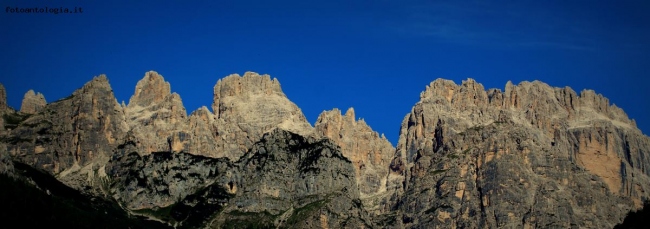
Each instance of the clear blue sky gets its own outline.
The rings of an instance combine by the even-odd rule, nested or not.
[[[506,81],[540,80],[557,87],[569,86],[578,92],[586,88],[593,89],[609,98],[611,102],[623,108],[646,134],[650,132],[649,106],[650,40],[650,3],[644,0],[602,1],[453,1],[445,2],[423,1],[240,1],[92,1],[16,0],[1,2],[0,15],[0,82],[6,86],[10,105],[18,109],[23,95],[29,88],[43,93],[49,102],[65,97],[96,75],[106,73],[118,100],[128,102],[137,82],[149,70],[159,71],[172,86],[172,91],[179,93],[189,113],[203,105],[209,106],[212,101],[212,89],[217,80],[232,73],[257,72],[278,78],[286,95],[301,108],[312,125],[323,110],[355,108],[357,117],[364,118],[374,130],[386,135],[394,145],[397,141],[400,123],[416,102],[427,84],[437,78],[451,79],[458,83],[467,78],[473,78],[488,88],[504,88]],[[82,14],[20,14],[7,12],[6,7],[82,7]]]

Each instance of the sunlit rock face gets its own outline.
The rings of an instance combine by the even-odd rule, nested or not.
[[[214,121],[217,152],[216,157],[224,156],[237,161],[251,145],[265,133],[276,128],[280,128],[304,135],[309,135],[312,129],[300,109],[283,94],[278,79],[271,79],[269,75],[262,75],[252,72],[247,72],[242,76],[234,74],[219,80],[214,87],[214,95],[212,107],[214,114]]]
[[[164,80],[163,76],[153,71],[149,71],[145,75],[137,84],[134,93],[124,111],[129,128],[137,139],[138,152],[142,154],[148,154],[152,152],[173,151],[177,152],[186,150],[187,146],[185,137],[189,131],[188,125],[187,114],[179,95],[171,92],[170,84]]]
[[[38,112],[47,104],[44,95],[39,92],[40,93],[36,93],[32,90],[29,90],[24,96],[22,102],[20,110],[22,113],[29,114],[33,114]],[[5,107],[6,106],[6,102],[5,102],[4,106],[0,105],[1,106]],[[6,93],[4,96],[5,100],[6,100]],[[3,94],[4,92],[4,87],[3,89]]]
[[[404,119],[396,154],[391,165],[392,187],[396,190],[393,198],[398,200],[392,207],[401,210],[399,225],[405,227],[509,227],[522,228],[545,227],[611,227],[620,222],[629,210],[641,207],[641,201],[648,197],[648,154],[650,142],[620,108],[609,104],[607,99],[587,89],[579,95],[569,88],[553,88],[541,82],[523,82],[516,86],[508,82],[504,93],[497,89],[485,91],[481,85],[470,79],[458,85],[446,80],[437,80],[431,83],[421,95],[421,99]]]
[[[68,186],[92,193],[99,194],[100,185],[98,181],[100,177],[105,177],[104,169],[114,149],[125,135],[128,130],[123,111],[117,102],[106,76],[101,75],[94,78],[69,96],[50,103],[41,108],[39,112],[32,114],[22,112],[6,114],[10,122],[20,122],[14,125],[5,121],[5,126],[11,125],[11,130],[0,134],[7,144],[7,150],[13,159],[27,164],[55,175]]]

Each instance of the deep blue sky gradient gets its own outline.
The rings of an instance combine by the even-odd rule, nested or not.
[[[355,108],[358,119],[363,117],[373,129],[386,135],[394,145],[397,141],[401,121],[419,99],[419,95],[426,85],[437,78],[451,79],[460,84],[463,79],[473,78],[488,88],[504,88],[507,81],[540,80],[557,87],[569,86],[578,92],[587,88],[603,94],[635,120],[645,134],[650,133],[648,76],[650,69],[650,2],[641,0],[607,1],[380,1],[142,1],[63,1],[15,0],[2,2],[0,16],[0,81],[7,89],[9,104],[17,109],[25,92],[30,89],[44,93],[48,103],[65,97],[98,74],[107,74],[118,101],[128,101],[137,83],[148,70],[159,71],[172,86],[172,91],[179,93],[189,113],[204,105],[210,107],[214,85],[217,80],[231,74],[252,71],[278,78],[286,95],[300,107],[312,125],[323,110]],[[35,7],[83,7],[83,14],[8,14],[5,7]]]

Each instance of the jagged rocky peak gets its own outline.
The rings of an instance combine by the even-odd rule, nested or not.
[[[551,131],[553,125],[559,125],[559,122],[567,122],[569,126],[574,127],[590,126],[595,122],[604,121],[617,126],[625,128],[630,130],[639,131],[634,121],[629,119],[623,110],[610,103],[608,99],[592,90],[584,90],[578,95],[574,90],[569,87],[560,88],[552,87],[545,83],[538,81],[529,82],[524,81],[516,85],[509,81],[506,85],[502,100],[492,94],[491,101],[491,106],[507,108],[513,111],[517,110],[527,112],[518,119],[521,122],[529,122],[534,126]]]
[[[232,74],[222,79],[218,80],[214,88],[214,95],[213,110],[216,114],[219,110],[220,99],[232,96],[238,96],[245,97],[257,95],[270,95],[275,94],[284,98],[285,96],[281,89],[280,84],[276,78],[271,79],[269,75],[265,74],[263,75],[253,72],[247,72],[242,76],[236,74]]]
[[[540,81],[522,82],[518,85],[508,82],[503,93],[497,89],[484,90],[480,84],[469,80],[458,86],[449,81],[440,79],[431,83],[421,95],[421,99],[402,122],[397,152],[390,167],[397,177],[403,176],[402,181],[389,179],[390,187],[394,187],[398,199],[393,206],[402,211],[402,218],[414,219],[405,223],[405,227],[417,226],[466,227],[529,227],[533,225],[548,227],[553,225],[561,227],[612,227],[628,210],[639,207],[643,199],[647,199],[650,188],[648,173],[650,146],[650,139],[639,131],[619,108],[610,104],[607,99],[590,90],[583,91],[579,96],[568,87],[554,88]],[[548,207],[548,203],[567,207],[561,210]],[[422,195],[407,195],[418,192]]]
[[[171,88],[169,83],[164,80],[163,76],[154,71],[150,71],[145,74],[144,78],[139,81],[136,86],[134,95],[131,98],[129,102],[129,107],[136,105],[144,107],[161,102],[167,98],[171,93]]]
[[[145,74],[144,78],[137,82],[134,94],[130,99],[129,103],[126,107],[127,115],[130,116],[129,120],[132,121],[141,118],[145,116],[149,117],[151,112],[158,113],[165,113],[160,115],[154,116],[156,119],[168,121],[173,124],[174,123],[182,121],[187,118],[187,113],[185,109],[180,96],[176,93],[171,93],[171,88],[169,82],[165,81],[163,76],[154,71],[150,71]]]
[[[510,116],[513,121],[523,124],[527,123],[537,128],[544,129],[551,135],[554,126],[566,124],[575,127],[592,125],[594,121],[605,121],[617,126],[633,130],[638,130],[634,121],[629,119],[623,110],[614,105],[610,105],[609,100],[601,95],[596,93],[592,90],[583,90],[579,95],[569,87],[560,88],[552,87],[542,81],[524,81],[516,85],[509,81],[505,84],[505,92],[498,89],[485,90],[481,84],[472,79],[467,79],[457,86],[452,80],[436,79],[428,85],[420,95],[420,103],[432,103],[438,113],[461,114],[463,122],[470,126],[491,122],[497,118],[498,110],[505,110]],[[423,110],[418,105],[416,109]]]
[[[275,79],[271,80],[270,75],[262,75],[252,72],[248,72],[241,76],[234,74],[219,80],[214,87],[213,110],[218,131],[216,133],[217,145],[219,152],[233,160],[237,160],[253,143],[254,139],[259,139],[263,134],[275,128],[287,130],[306,136],[311,134],[313,129],[300,109],[284,95],[280,87],[280,83]]]
[[[637,128],[636,124],[634,120],[630,120],[626,113],[620,108],[613,104],[610,105],[609,99],[605,98],[602,94],[599,94],[592,90],[584,90],[580,93],[579,106],[580,114],[583,115],[592,111],[598,112],[601,116],[597,117],[597,119],[611,119],[615,125],[628,128],[635,129]],[[579,118],[586,119],[593,118],[593,116],[587,117],[583,116]]]
[[[108,80],[107,76],[105,74],[101,74],[97,76],[94,76],[92,80],[86,83],[85,85],[81,88],[85,90],[76,90],[72,95],[76,95],[80,93],[84,93],[89,91],[90,90],[110,90],[112,95],[112,89]]]
[[[22,102],[20,110],[23,113],[29,114],[33,114],[39,112],[47,103],[43,94],[39,93],[35,93],[34,91],[30,89],[24,96]]]
[[[72,95],[48,104],[40,112],[36,113],[21,121],[20,125],[7,133],[7,138],[12,139],[7,149],[15,160],[29,164],[34,167],[56,175],[58,179],[70,187],[91,192],[100,189],[97,177],[105,173],[99,168],[107,163],[108,159],[128,128],[125,123],[124,115],[115,98],[107,78],[103,75],[99,75],[88,82],[81,88],[73,92]]]
[[[146,154],[153,152],[171,151],[176,152],[187,150],[187,141],[189,137],[187,133],[187,113],[180,97],[177,93],[171,93],[171,88],[169,83],[164,80],[163,76],[154,71],[148,71],[145,75],[136,85],[134,94],[131,98],[125,110],[128,125],[140,143],[138,146],[139,153]]]
[[[453,81],[439,78],[430,83],[420,95],[421,101],[431,101],[435,103],[450,104],[452,108],[465,109],[469,107],[481,107],[487,105],[488,97],[483,85],[470,78],[462,81],[461,85],[457,85]]]
[[[373,197],[386,191],[386,182],[388,174],[388,166],[394,154],[395,149],[385,137],[372,130],[363,119],[355,120],[355,113],[353,108],[349,108],[343,116],[339,109],[335,108],[330,111],[325,111],[320,114],[314,126],[315,132],[330,139],[341,147],[341,151],[345,157],[350,159],[354,167],[361,197],[367,207],[371,210],[379,206],[368,197]]]
[[[206,106],[203,106],[201,107],[190,114],[190,120],[197,119],[199,119],[207,123],[213,120],[214,118],[214,116]]]
[[[343,126],[352,127],[356,125],[355,114],[354,110],[351,106],[346,112],[343,116],[340,109],[336,108],[329,111],[323,111],[319,116],[314,127],[326,136],[334,135],[333,132],[340,131]]]
[[[236,105],[233,100],[242,101],[256,101],[267,100],[275,104],[282,105],[287,102],[289,102],[285,95],[281,90],[279,81],[275,78],[271,79],[269,75],[260,75],[254,72],[247,72],[242,76],[236,74],[232,74],[222,79],[219,79],[214,87],[214,94],[212,107],[214,114],[221,118],[223,115],[226,119],[231,114],[228,108]]]
[[[453,81],[439,78],[430,83],[422,93],[421,91],[420,98],[422,100],[438,96],[445,98],[450,103],[454,93],[458,90],[458,86]]]

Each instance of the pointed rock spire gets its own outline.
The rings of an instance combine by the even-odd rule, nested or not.
[[[24,96],[24,97],[22,101],[20,112],[28,114],[32,114],[36,113],[41,109],[47,104],[44,95],[40,93],[36,93],[32,90],[30,89]]]
[[[353,108],[351,107],[346,111],[345,115],[345,119],[350,122],[354,123],[356,121],[355,118],[355,112]]]
[[[218,130],[216,134],[219,151],[232,160],[236,160],[258,139],[265,133],[275,128],[279,128],[306,136],[311,133],[312,128],[299,108],[284,95],[277,79],[271,79],[269,75],[262,75],[252,72],[246,72],[243,76],[233,74],[217,81],[214,87],[214,94],[212,106]]]
[[[148,71],[145,75],[136,85],[134,94],[131,98],[125,110],[129,126],[141,143],[139,146],[140,150],[144,155],[153,152],[173,151],[175,152],[186,151],[189,137],[185,132],[187,128],[187,113],[180,97],[177,93],[171,93],[170,83],[165,81],[163,76],[154,71]]]
[[[136,86],[134,94],[130,99],[128,106],[132,107],[136,105],[144,107],[150,105],[161,102],[162,101],[171,94],[171,88],[169,83],[164,80],[163,76],[154,71],[150,71],[145,74],[144,78],[139,81]]]

